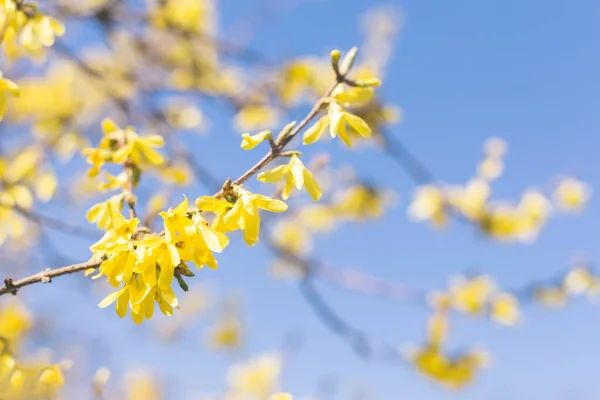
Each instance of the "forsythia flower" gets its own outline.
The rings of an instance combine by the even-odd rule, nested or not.
[[[343,191],[335,198],[332,211],[345,219],[356,221],[361,221],[380,217],[384,213],[384,208],[389,202],[388,196],[378,189],[368,185],[360,184],[356,184]]]
[[[242,134],[241,148],[245,150],[251,150],[259,144],[266,140],[272,139],[272,134],[270,130],[265,130],[253,135],[246,133]]]
[[[408,210],[409,215],[414,221],[431,220],[436,226],[441,226],[445,224],[447,220],[447,214],[444,194],[441,189],[431,185],[427,185],[417,188],[413,201]]]
[[[32,317],[28,311],[20,302],[15,300],[6,303],[0,310],[0,337],[10,342],[12,348],[20,341],[31,328],[33,324]]]
[[[53,45],[55,41],[55,36],[61,36],[64,34],[65,28],[61,22],[52,17],[42,15],[37,13],[32,17],[28,18],[20,33],[20,39],[25,49],[26,49],[32,52],[39,52],[45,47],[49,47]]]
[[[245,242],[250,246],[254,245],[258,240],[260,229],[260,222],[259,209],[263,209],[271,212],[283,212],[287,210],[287,204],[282,201],[274,199],[263,195],[251,193],[239,187],[234,187],[236,198],[234,202],[209,196],[201,196],[196,200],[196,204],[200,210],[211,212],[217,214],[213,227],[218,231],[225,232],[234,231],[238,229],[242,230]]]
[[[537,301],[546,306],[555,308],[562,307],[566,304],[567,299],[567,295],[563,289],[564,288],[546,287],[539,287],[534,290],[533,296]]]
[[[600,291],[600,283],[596,277],[591,274],[590,270],[584,267],[576,267],[571,270],[564,279],[563,285],[566,293],[577,295],[586,294],[590,296],[598,295]]]
[[[519,304],[517,299],[509,294],[503,293],[494,297],[491,301],[491,317],[496,321],[508,325],[514,325],[519,319]]]
[[[230,387],[235,394],[243,396],[252,396],[258,399],[262,399],[266,398],[273,393],[277,386],[281,369],[281,358],[276,354],[267,354],[249,362],[232,366],[228,374],[228,378]]]
[[[477,370],[486,364],[486,356],[484,353],[473,351],[468,352],[453,358],[449,358],[445,355],[441,353],[440,348],[433,346],[425,346],[425,347],[408,352],[408,358],[419,371],[436,382],[450,389],[457,390],[461,389],[466,385],[471,383]]]
[[[327,116],[321,118],[310,128],[304,133],[303,140],[303,145],[308,145],[314,143],[319,140],[327,127],[329,126],[329,131],[332,138],[338,136],[349,148],[353,147],[347,129],[348,124],[363,137],[369,137],[371,134],[371,130],[365,121],[361,118],[344,110],[340,104],[333,100],[329,103]]]
[[[198,268],[207,265],[212,268],[218,267],[213,252],[220,252],[228,245],[228,239],[224,234],[209,227],[200,214],[190,215],[187,197],[176,207],[160,214],[164,222],[165,236],[146,235],[140,240],[134,239],[139,221],[137,218],[126,220],[113,202],[107,200],[103,206],[96,205],[88,214],[88,218],[92,221],[98,220],[98,224],[108,231],[97,243],[90,247],[95,259],[103,259],[94,280],[104,275],[112,286],[121,288],[105,297],[98,306],[104,308],[116,301],[116,311],[119,316],[125,317],[129,305],[134,322],[139,323],[153,316],[155,300],[164,314],[171,315],[175,307],[179,304],[171,286],[177,274],[180,285],[186,290],[179,274],[186,276],[193,276],[185,264],[186,261],[194,262]]]
[[[113,121],[106,119],[102,123],[102,128],[104,135],[100,143],[99,148],[88,148],[83,150],[83,154],[88,156],[87,162],[93,165],[88,174],[91,177],[96,176],[104,163],[110,162],[120,164],[130,161],[139,167],[145,163],[155,166],[161,166],[164,162],[163,156],[153,148],[164,146],[164,140],[161,136],[157,135],[142,137],[135,133],[132,127],[128,127],[124,129],[119,128]]]
[[[568,178],[561,181],[555,192],[555,199],[559,206],[565,210],[570,211],[577,211],[584,207],[590,196],[590,191],[588,187],[585,183],[572,178]]]
[[[277,394],[273,394],[270,398],[269,396],[269,400],[293,400],[293,396],[291,394],[287,393],[275,393]]]
[[[112,220],[120,218],[120,212],[122,207],[123,195],[119,194],[111,197],[107,201],[96,204],[89,209],[86,215],[88,222],[92,223],[96,222],[99,229],[109,229],[109,227],[113,225]]]
[[[8,399],[53,398],[64,384],[64,379],[60,365],[39,365],[35,363],[20,364],[8,351],[4,351],[0,356],[0,393],[2,397]]]
[[[9,94],[13,96],[19,96],[20,92],[19,88],[13,81],[3,78],[2,70],[0,73],[0,121],[2,121],[6,111],[8,103]]]
[[[287,200],[294,186],[299,190],[304,186],[313,200],[317,201],[321,198],[322,194],[321,190],[313,175],[304,165],[298,156],[295,155],[290,158],[289,164],[279,166],[269,171],[261,172],[258,176],[258,180],[262,182],[276,182],[285,179],[285,187],[282,193],[282,199]]]
[[[273,108],[262,105],[248,105],[241,108],[235,117],[234,122],[236,127],[241,130],[247,130],[260,129],[265,127],[274,125],[278,121],[279,117],[277,110]]]
[[[208,336],[209,344],[212,348],[230,350],[239,348],[242,343],[242,325],[239,319],[228,316],[222,319],[211,331]]]
[[[481,312],[493,292],[495,287],[491,279],[486,276],[478,276],[470,280],[458,279],[450,286],[450,294],[452,305],[457,309],[466,313],[475,314]]]

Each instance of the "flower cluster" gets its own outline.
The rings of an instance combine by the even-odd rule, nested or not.
[[[406,354],[407,358],[419,372],[436,382],[452,390],[457,390],[462,388],[473,380],[478,369],[486,365],[488,358],[485,352],[472,349],[449,357],[444,351],[443,344],[447,335],[447,317],[445,311],[441,310],[434,314],[429,320],[427,340],[423,346],[416,348],[411,348],[407,349]]]
[[[35,4],[22,1],[4,0],[0,5],[0,22],[2,29],[0,36],[0,42],[3,42],[3,46],[5,54],[9,59],[13,59],[25,54],[38,57],[43,55],[44,48],[52,46],[54,44],[56,36],[62,36],[65,30],[64,26],[61,22],[50,16],[42,15]]]
[[[49,360],[40,358],[25,362],[18,361],[17,354],[22,342],[26,337],[33,325],[33,319],[28,310],[19,302],[14,300],[0,308],[0,398],[12,399],[31,398],[48,398],[57,393],[64,384],[63,371],[67,365],[50,364]]]
[[[198,212],[190,216],[187,198],[175,208],[161,213],[165,231],[164,235],[150,235],[138,230],[139,220],[136,218],[126,219],[112,202],[108,201],[102,215],[97,216],[106,233],[99,241],[90,247],[95,259],[103,260],[94,278],[105,276],[111,285],[120,289],[110,294],[100,303],[100,307],[106,307],[116,301],[116,311],[119,316],[124,317],[130,307],[132,319],[137,323],[141,323],[144,318],[150,319],[154,313],[155,301],[164,315],[170,315],[179,303],[171,285],[175,279],[186,289],[182,276],[194,276],[185,262],[193,262],[199,268],[205,265],[217,269],[217,262],[213,253],[222,251],[228,244],[228,238],[222,233],[211,228]]]
[[[127,162],[133,163],[136,167],[141,168],[147,165],[159,166],[163,164],[164,160],[163,156],[154,149],[164,145],[164,139],[158,135],[152,135],[144,137],[139,135],[135,132],[133,127],[128,127],[124,129],[119,128],[112,120],[106,119],[102,123],[102,128],[104,135],[97,148],[88,148],[83,150],[83,154],[88,156],[87,162],[93,165],[87,174],[92,178],[97,176],[102,166],[107,163],[123,164]]]
[[[502,157],[506,150],[506,144],[499,139],[494,138],[484,144],[484,158],[478,166],[477,176],[469,180],[465,186],[431,184],[422,186],[417,189],[408,211],[411,218],[417,221],[430,220],[434,225],[444,226],[450,216],[455,216],[473,223],[487,236],[501,240],[514,240],[531,242],[536,239],[541,229],[546,223],[554,208],[548,196],[538,189],[527,189],[516,204],[491,201],[491,182],[499,177],[503,170]],[[565,179],[557,187],[554,194],[557,207],[568,211],[580,209],[589,197],[589,190],[585,184],[574,179]]]
[[[466,314],[475,316],[480,315],[487,315],[495,321],[503,324],[512,325],[518,322],[519,318],[519,304],[518,300],[514,295],[498,290],[491,277],[484,275],[479,275],[467,279],[462,277],[458,277],[452,281],[449,290],[444,293],[433,293],[431,297],[431,303],[437,309],[445,309],[452,308],[458,311]]]
[[[582,265],[575,265],[565,276],[560,278],[557,283],[536,286],[532,290],[532,297],[538,302],[548,307],[562,307],[566,304],[569,297],[585,295],[591,299],[597,298],[600,294],[600,279],[588,266]]]

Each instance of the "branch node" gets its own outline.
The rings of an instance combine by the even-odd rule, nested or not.
[[[48,283],[49,283],[52,281],[51,277],[50,277],[46,275],[52,271],[49,267],[40,273],[42,274],[40,282],[45,284]]]
[[[14,284],[13,281],[13,279],[9,277],[4,280],[4,283],[7,289],[8,290],[9,290],[12,295],[17,295],[17,289]]]

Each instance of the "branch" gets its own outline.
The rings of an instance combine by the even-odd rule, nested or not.
[[[16,205],[9,206],[0,203],[0,207],[11,209],[25,218],[38,225],[43,227],[47,227],[73,236],[84,237],[95,239],[99,238],[98,232],[94,229],[73,225],[58,219],[48,216],[39,214]]]
[[[95,269],[100,267],[102,261],[89,261],[84,263],[75,264],[59,268],[53,270],[49,269],[18,280],[14,280],[11,278],[5,278],[3,287],[0,287],[0,296],[5,295],[9,293],[15,295],[20,288],[31,285],[35,283],[47,283],[51,282],[52,278],[60,276],[84,271],[91,268]]]
[[[286,137],[276,143],[271,148],[267,154],[252,167],[234,181],[231,183],[234,185],[240,185],[257,173],[269,163],[280,155],[282,151],[302,130],[320,111],[324,100],[331,95],[336,88],[342,81],[345,77],[341,76],[336,79],[336,80],[322,97],[318,99],[318,100],[304,119],[297,125],[292,130]],[[221,197],[223,194],[223,189],[221,189],[212,196],[216,197]]]

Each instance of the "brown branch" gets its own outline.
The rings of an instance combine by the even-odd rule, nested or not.
[[[51,270],[49,269],[18,280],[14,280],[11,278],[5,278],[3,287],[0,287],[0,296],[10,294],[16,295],[18,290],[23,287],[31,285],[35,283],[50,283],[53,278],[60,276],[84,271],[91,268],[95,269],[100,267],[102,261],[89,261],[83,263],[75,264]]]
[[[257,173],[269,163],[280,155],[282,151],[302,130],[319,112],[325,99],[330,96],[336,88],[342,81],[338,78],[331,86],[322,97],[318,100],[310,111],[302,121],[286,136],[273,145],[267,154],[252,167],[231,183],[234,185],[241,185]],[[221,197],[223,194],[223,189],[221,189],[212,196],[214,197]]]

